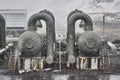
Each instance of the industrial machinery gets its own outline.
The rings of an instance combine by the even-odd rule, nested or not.
[[[92,64],[96,66],[91,66],[91,69],[92,68],[97,69],[100,64],[100,56],[104,54],[103,52],[106,50],[108,50],[108,48],[104,48],[103,50],[104,43],[101,37],[98,33],[93,30],[93,24],[92,20],[88,15],[81,11],[76,9],[69,14],[67,20],[67,38],[65,42],[63,39],[63,42],[57,42],[55,38],[55,20],[53,15],[50,11],[46,10],[43,10],[36,14],[32,15],[28,21],[28,30],[26,31],[21,35],[20,35],[17,48],[15,52],[17,56],[16,58],[18,59],[18,56],[26,58],[25,59],[25,65],[29,64],[28,63],[29,62],[38,62],[39,63],[41,57],[41,64],[44,65],[43,61],[47,62],[47,64],[49,64],[53,66],[57,63],[58,65],[58,60],[61,67],[61,64],[65,64],[69,65],[70,63],[73,64],[79,65],[81,62],[81,68],[85,66],[83,65],[86,64],[90,64],[85,61],[87,61],[87,58],[89,58],[88,61],[92,65]],[[80,33],[75,33],[75,24],[77,20],[83,20],[81,21],[85,23],[81,25],[84,27],[84,31],[86,32]],[[36,32],[37,28],[38,27],[42,28],[42,24],[40,20],[44,20],[46,23],[46,33],[39,34]],[[63,58],[63,57],[60,56],[65,56],[64,58],[68,58],[66,62],[65,60],[67,59],[62,60]],[[56,53],[59,53],[59,61],[58,58],[58,54]],[[34,60],[31,60],[31,58],[34,58]],[[107,44],[110,48],[112,47]],[[81,58],[81,61],[78,59]],[[63,53],[63,54],[60,53],[64,52]],[[31,66],[31,63],[29,65]],[[33,66],[36,67],[36,66],[37,65]],[[42,59],[45,58],[44,60]],[[54,55],[55,54],[57,55]],[[29,60],[28,59],[29,57]],[[27,69],[27,66],[26,67]],[[61,71],[61,68],[60,69]]]
[[[67,21],[67,47],[68,59],[68,63],[75,64],[76,64],[76,68],[79,69],[107,69],[105,70],[109,71],[110,65],[109,53],[110,54],[117,53],[116,46],[109,41],[105,39],[107,38],[105,37],[101,37],[98,33],[93,30],[93,24],[92,19],[89,17],[90,16],[81,11],[76,9],[77,10],[72,11],[68,16]],[[81,25],[80,23],[79,27],[83,27],[84,31],[83,33],[75,33],[75,24],[77,20],[81,20]]]
[[[29,18],[28,23],[28,30],[26,31],[21,35],[20,35],[17,48],[16,50],[16,54],[17,54],[22,57],[26,58],[30,58],[30,59],[35,57],[39,57],[37,58],[36,59],[37,61],[40,58],[44,58],[42,57],[46,58],[45,61],[49,64],[53,63],[54,48],[55,38],[55,20],[53,15],[50,11],[46,10],[43,10],[38,13],[34,14]],[[39,34],[36,32],[37,28],[37,26],[41,28],[42,28],[42,25],[40,20],[44,20],[46,23],[46,33]],[[34,60],[35,62],[35,58]]]
[[[75,10],[73,11],[68,15],[67,22],[67,41],[68,45],[67,46],[67,50],[69,54],[68,57],[68,61],[71,63],[75,63],[75,56],[76,58],[75,53],[75,46],[78,46],[76,47],[77,49],[77,53],[76,55],[93,56],[98,55],[99,52],[101,48],[102,42],[102,41],[99,35],[94,31],[93,30],[93,23],[91,19],[88,15],[83,12],[79,10]],[[81,34],[75,34],[75,22],[80,19],[83,20],[85,23],[84,28],[85,32]]]

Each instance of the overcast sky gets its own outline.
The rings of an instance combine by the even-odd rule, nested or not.
[[[29,17],[35,13],[39,12],[41,10],[46,9],[50,11],[54,14],[56,22],[56,28],[58,28],[62,26],[63,29],[67,29],[66,28],[67,17],[70,12],[76,9],[79,9],[87,13],[92,12],[116,12],[120,10],[119,8],[120,6],[120,1],[118,0],[0,0],[0,9],[26,9],[27,11],[27,19],[29,19]]]

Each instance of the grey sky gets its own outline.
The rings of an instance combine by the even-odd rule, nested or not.
[[[120,4],[119,6],[120,2],[119,0],[0,0],[0,9],[26,9],[27,11],[27,19],[29,19],[29,17],[35,13],[40,11],[41,10],[46,9],[50,11],[54,14],[56,22],[56,28],[59,29],[60,29],[61,26],[63,28],[60,30],[66,29],[66,25],[67,19],[68,14],[75,9],[79,9],[83,11],[88,13],[91,12],[118,12],[120,9],[119,10]]]

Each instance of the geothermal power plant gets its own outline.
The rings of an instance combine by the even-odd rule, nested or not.
[[[58,40],[56,36],[56,29],[55,22],[56,20],[54,14],[50,11],[45,9],[35,13],[35,14],[31,15],[27,23],[27,30],[26,30],[21,34],[20,34],[18,39],[10,42],[6,41],[6,31],[5,33],[6,22],[3,16],[1,14],[0,17],[0,50],[1,66],[2,70],[4,68],[8,70],[7,73],[20,74],[28,73],[33,72],[41,72],[40,75],[46,71],[53,71],[57,70],[57,74],[64,72],[62,73],[68,72],[72,70],[77,71],[76,74],[82,74],[82,72],[86,71],[89,73],[96,72],[105,73],[112,73],[116,71],[120,72],[119,71],[120,65],[119,61],[120,59],[119,47],[120,43],[119,40],[110,41],[107,36],[103,35],[102,37],[100,33],[99,33],[94,30],[93,20],[92,19],[88,14],[83,12],[83,11],[76,9],[70,12],[67,16],[67,29],[66,38],[63,40]],[[82,21],[79,24],[79,28],[83,28],[84,32],[81,33],[79,30],[76,34],[76,27],[75,25],[78,19]],[[41,21],[42,19],[45,23],[46,24],[45,28],[45,31],[42,30],[43,26],[43,25]],[[81,79],[75,79],[76,80],[83,80]],[[39,33],[36,31],[39,30]],[[103,16],[103,20],[104,22],[104,18]],[[70,79],[70,80],[74,80],[74,79]],[[84,79],[87,80],[89,79]]]

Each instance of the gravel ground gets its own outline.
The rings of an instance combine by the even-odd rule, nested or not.
[[[105,74],[99,71],[90,71],[80,70],[82,71],[72,69],[68,70],[67,69],[65,70],[60,71],[62,72],[58,71],[50,71],[52,70],[48,71],[38,71],[40,72],[34,71],[28,72],[20,74],[15,74],[12,72],[7,71],[9,70],[5,70],[1,69],[0,72],[0,80],[120,80],[120,75],[119,73],[112,75],[114,74]]]

